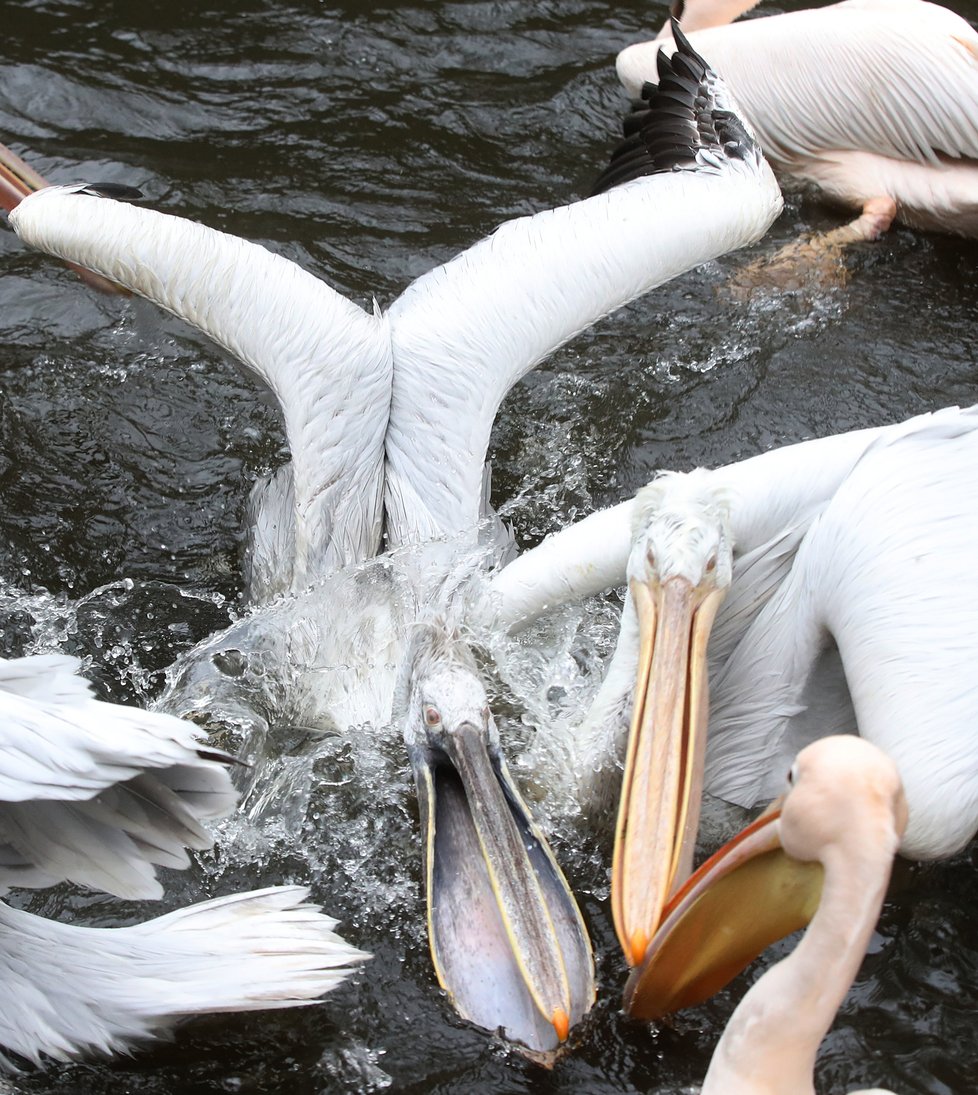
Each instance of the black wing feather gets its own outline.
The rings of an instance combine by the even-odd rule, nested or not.
[[[591,194],[597,194],[633,179],[667,171],[689,169],[696,166],[698,154],[706,149],[723,159],[741,159],[757,154],[755,143],[739,118],[730,110],[718,105],[716,99],[717,76],[694,50],[673,19],[672,27],[676,50],[670,59],[662,50],[657,55],[658,85],[647,81],[642,90],[642,97],[623,121],[624,139],[615,150],[607,167],[595,184]]]
[[[88,183],[79,193],[117,200],[132,201],[142,199],[144,196],[141,190],[127,185],[109,182]]]

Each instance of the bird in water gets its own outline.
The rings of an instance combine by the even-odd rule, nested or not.
[[[634,1013],[650,1019],[674,1008],[674,974],[685,975],[684,990],[699,989],[712,977],[716,950],[710,943],[726,932],[751,935],[756,918],[763,919],[785,902],[813,905],[810,926],[791,954],[768,970],[748,991],[732,1015],[716,1047],[702,1089],[702,1095],[814,1095],[813,1073],[818,1049],[857,974],[879,916],[907,817],[907,806],[896,764],[876,746],[852,736],[829,736],[802,749],[790,770],[789,787],[781,805],[717,852],[676,896],[653,948],[642,967],[634,971],[625,996]],[[850,1095],[893,1095],[879,1088]]]
[[[567,340],[635,298],[705,261],[760,239],[782,208],[780,190],[720,82],[695,53],[683,51],[671,80],[683,115],[668,128],[666,96],[637,119],[632,134],[588,198],[504,223],[489,236],[413,282],[385,312],[368,313],[296,265],[261,247],[176,217],[97,197],[90,187],[49,187],[23,198],[9,216],[15,231],[30,245],[98,271],[192,324],[224,347],[271,389],[282,409],[291,462],[255,491],[250,595],[256,602],[283,588],[299,589],[344,565],[372,558],[381,550],[471,532],[485,515],[485,460],[491,426],[502,397],[519,379]]]
[[[226,769],[233,758],[196,740],[193,726],[171,716],[97,701],[70,656],[39,655],[0,662],[0,894],[12,887],[43,887],[66,881],[126,898],[155,899],[163,895],[154,867],[187,868],[187,848],[210,849],[214,839],[201,823],[228,814],[237,799]],[[0,987],[6,1004],[0,1011],[0,1047],[30,1062],[67,1061],[85,1054],[126,1052],[190,1015],[308,1005],[344,980],[352,966],[368,957],[333,933],[336,922],[305,901],[309,891],[300,886],[280,886],[215,898],[133,926],[104,929],[58,923],[0,902]],[[17,1070],[13,1061],[0,1053],[0,1070]]]
[[[738,16],[754,7],[758,0],[681,0],[673,7],[695,48],[708,56],[733,93],[779,178],[813,186],[828,199],[859,213],[851,223],[818,237],[808,251],[836,249],[853,241],[877,239],[895,220],[914,228],[978,238],[978,34],[964,19],[943,7],[920,0],[855,0],[733,23]],[[668,26],[655,39],[626,47],[616,59],[619,78],[630,95],[638,97],[645,79],[654,78],[657,55],[674,47]]]
[[[899,850],[912,859],[953,856],[978,832],[978,772],[972,738],[978,719],[978,687],[970,670],[978,646],[978,589],[971,548],[978,531],[978,507],[971,477],[978,455],[978,408],[950,408],[891,426],[857,431],[785,447],[716,470],[662,475],[630,501],[555,535],[496,575],[504,626],[514,627],[560,600],[628,582],[619,640],[604,681],[579,732],[567,745],[575,771],[594,774],[577,785],[583,799],[604,803],[617,792],[619,764],[624,761],[612,880],[612,904],[620,939],[630,964],[639,963],[657,929],[665,902],[690,871],[702,790],[746,808],[770,800],[796,751],[812,739],[831,733],[858,733],[894,758],[904,782],[910,817]]]
[[[271,664],[288,683],[289,702],[306,723],[348,734],[389,726],[399,665],[417,671],[398,692],[422,704],[402,719],[427,828],[425,877],[435,969],[464,1016],[516,1035],[537,1055],[556,1051],[594,998],[590,946],[580,946],[580,917],[568,887],[530,824],[499,758],[489,716],[464,719],[465,753],[441,740],[444,711],[421,690],[420,668],[431,664],[408,639],[414,624],[444,613],[448,638],[464,613],[465,591],[510,555],[510,538],[488,510],[486,455],[494,415],[508,389],[563,342],[636,297],[702,262],[759,239],[782,208],[778,185],[712,69],[679,38],[680,50],[663,68],[662,92],[638,120],[589,198],[502,224],[493,234],[412,283],[386,312],[367,313],[292,263],[252,244],[190,222],[101,197],[90,187],[52,187],[23,198],[9,217],[17,233],[33,246],[91,269],[173,312],[213,338],[270,387],[282,409],[291,461],[253,491],[249,589],[254,612],[183,659],[162,702],[182,715],[213,704],[213,695],[267,689]],[[500,973],[445,957],[460,939],[440,932],[439,910],[460,900],[439,863],[456,845],[437,836],[439,818],[462,833],[476,831],[486,868],[470,875],[493,890],[469,902],[497,910]],[[532,875],[537,899],[515,914],[512,899]],[[434,772],[447,759],[468,765],[452,782]],[[422,748],[418,714],[440,748]],[[516,855],[519,834],[542,849]],[[470,678],[471,666],[447,661]],[[448,919],[463,922],[464,907]]]
[[[509,773],[478,666],[468,645],[437,621],[414,626],[402,666],[394,702],[394,721],[401,726],[418,791],[423,839],[423,868],[430,896],[428,916],[430,947],[438,976],[460,1013],[488,1029],[505,1014],[508,1037],[526,1046],[552,1048],[554,1031],[563,1042],[570,1028],[590,1007],[595,996],[594,973],[586,928],[557,863]],[[491,877],[498,863],[507,868]],[[533,965],[521,970],[521,960]]]

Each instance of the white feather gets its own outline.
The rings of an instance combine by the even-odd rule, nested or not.
[[[883,194],[896,200],[900,219],[915,226],[978,235],[978,202],[975,197],[978,151],[978,34],[964,19],[943,7],[920,0],[846,0],[842,3],[688,32],[693,45],[725,79],[776,172],[818,185],[838,200],[856,208]],[[675,45],[664,37],[626,47],[617,57],[618,74],[628,93],[637,96],[644,80],[655,79],[655,57],[661,45],[670,54]],[[696,27],[696,0],[687,3],[684,18]],[[728,5],[727,18],[754,5],[749,2]]]
[[[0,885],[48,884],[62,879],[128,897],[158,897],[162,893],[153,865],[187,866],[185,848],[209,848],[213,840],[202,823],[227,814],[237,799],[224,765],[232,758],[199,744],[192,725],[165,714],[92,700],[87,682],[73,675],[77,661],[53,655],[0,662],[0,715]]]
[[[134,926],[102,929],[60,924],[0,904],[0,983],[5,997],[0,1013],[0,1045],[37,1064],[46,1059],[65,1061],[90,1052],[124,1052],[137,1043],[164,1032],[182,1017],[195,1014],[280,1008],[308,1005],[348,976],[350,966],[369,957],[346,943],[332,931],[336,922],[305,901],[309,891],[300,886],[284,886],[213,899]]]
[[[96,196],[84,187],[52,187],[26,197],[9,217],[20,237],[42,250],[90,267],[165,307],[211,336],[268,383],[282,407],[294,467],[256,490],[252,571],[262,597],[284,587],[300,588],[347,563],[365,560],[377,552],[382,519],[390,547],[469,532],[482,516],[484,466],[492,422],[502,398],[512,385],[562,343],[627,302],[700,263],[760,238],[781,209],[781,195],[769,169],[745,135],[743,149],[693,157],[685,168],[638,177],[590,198],[507,222],[488,237],[411,284],[384,316],[371,317],[292,264],[254,245],[192,223]],[[710,102],[723,103],[723,87],[710,73],[706,82]]]

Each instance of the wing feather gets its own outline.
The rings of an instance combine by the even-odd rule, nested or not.
[[[721,83],[692,51],[666,69],[661,91],[623,155],[612,160],[612,179],[599,179],[599,187],[620,183],[581,201],[508,222],[451,261],[414,281],[389,311],[395,363],[391,417],[387,440],[387,520],[392,545],[423,536],[458,534],[478,522],[483,467],[494,415],[508,389],[564,342],[638,296],[712,258],[760,238],[781,209],[781,195],[771,173],[743,126],[732,114]],[[676,110],[686,111],[676,134]],[[660,115],[656,101],[666,102],[669,109]]]
[[[335,934],[336,921],[305,900],[309,891],[299,886],[282,886],[212,899],[137,925],[118,928],[94,928],[56,923],[0,904],[0,980],[6,1003],[0,1010],[0,1045],[38,1065],[46,1058],[63,1062],[89,1052],[121,1052],[172,1027],[177,1020],[191,1014],[293,1007],[311,1003],[343,981],[353,966],[368,957]]]
[[[392,363],[385,319],[366,312],[293,263],[257,245],[177,217],[100,197],[83,187],[50,187],[29,196],[10,214],[10,222],[24,241],[46,252],[96,270],[190,323],[220,344],[270,387],[282,408],[292,460],[293,508],[295,558],[280,565],[299,584],[313,568],[320,572],[372,556],[378,549],[382,518],[383,438],[387,423]]]
[[[128,897],[158,897],[161,891],[152,866],[186,867],[186,848],[208,848],[213,841],[203,822],[228,814],[237,800],[224,764],[233,758],[198,743],[191,725],[169,715],[118,706],[86,698],[71,703],[42,701],[7,691],[0,694],[0,885],[33,885],[64,879]],[[11,672],[8,665],[0,665],[0,677]],[[23,668],[17,671],[21,680],[29,675]],[[39,658],[48,664],[62,659]]]

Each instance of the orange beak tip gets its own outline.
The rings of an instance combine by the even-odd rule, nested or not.
[[[568,1014],[564,1009],[558,1008],[553,1013],[551,1020],[560,1042],[565,1042],[569,1034],[570,1024],[570,1019]]]
[[[643,959],[650,943],[650,939],[643,930],[639,930],[632,933],[627,946],[624,948],[626,960],[631,967],[637,966]]]

